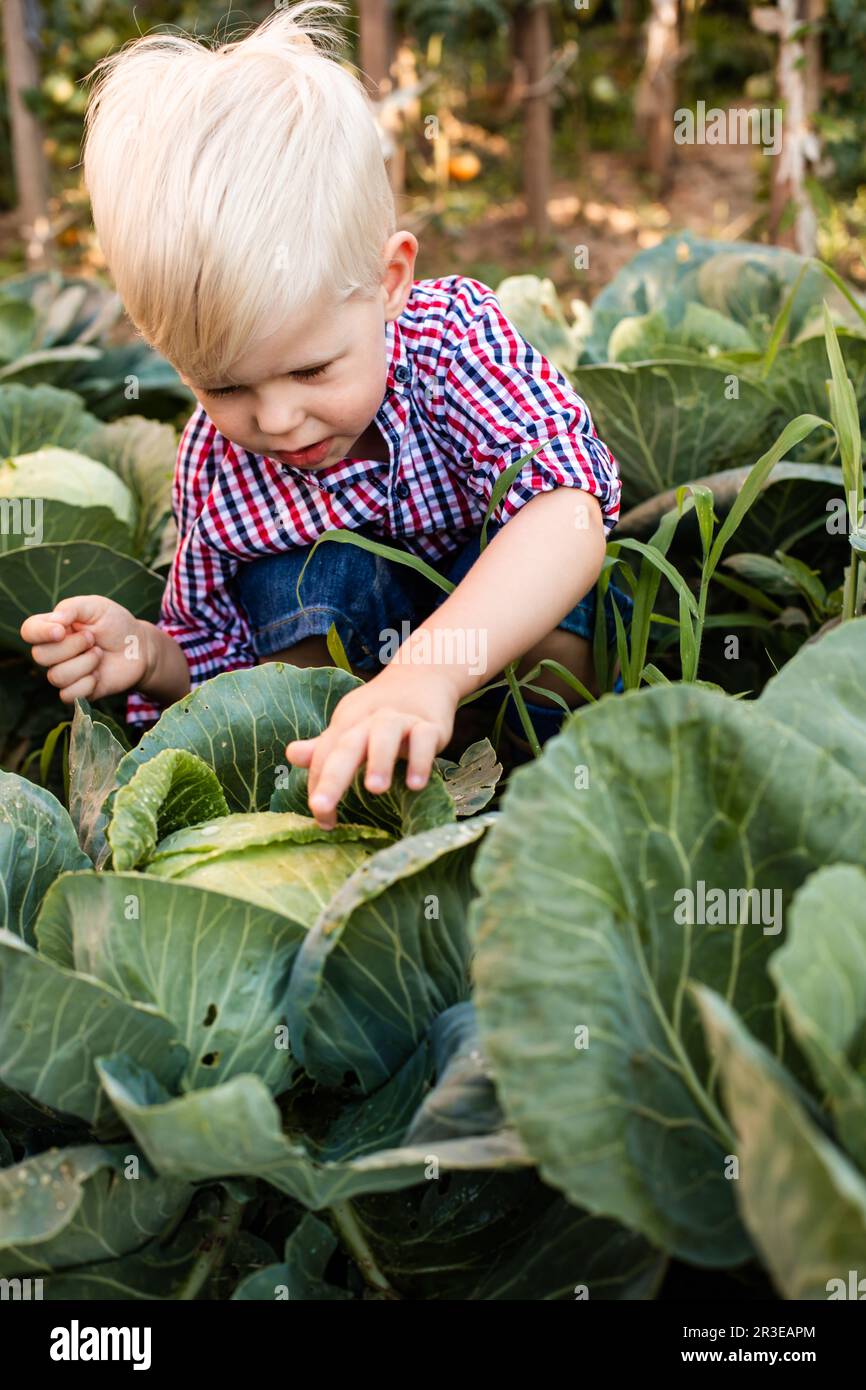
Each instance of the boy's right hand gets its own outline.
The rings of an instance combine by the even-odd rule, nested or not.
[[[61,700],[70,704],[77,698],[99,699],[138,686],[147,669],[148,655],[145,628],[130,612],[114,601],[98,595],[65,598],[49,613],[31,615],[20,627],[20,636],[32,646],[32,658],[38,665],[47,667],[47,680],[59,689]]]

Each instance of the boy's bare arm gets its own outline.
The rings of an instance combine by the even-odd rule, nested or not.
[[[325,733],[314,739],[293,741],[287,748],[288,761],[309,768],[309,806],[320,823],[330,829],[336,822],[336,805],[360,765],[366,761],[365,787],[376,793],[388,788],[397,757],[407,757],[407,785],[418,789],[427,782],[434,757],[450,740],[457,703],[553,631],[564,616],[596,582],[604,558],[605,542],[600,505],[587,491],[563,487],[531,499],[496,535],[464,579],[434,613],[412,633],[388,665],[366,685],[343,697]]]
[[[540,494],[525,506],[499,531],[460,584],[415,633],[429,633],[432,651],[447,652],[448,642],[434,640],[437,630],[476,634],[486,649],[485,673],[476,674],[473,661],[437,662],[436,669],[454,680],[459,699],[472,692],[547,636],[597,581],[606,549],[600,505],[592,495],[577,489],[563,487]]]

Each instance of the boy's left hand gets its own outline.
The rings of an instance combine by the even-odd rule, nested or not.
[[[350,692],[338,703],[327,729],[315,738],[291,741],[286,748],[287,761],[298,767],[308,767],[308,805],[321,828],[334,829],[338,802],[351,783],[357,769],[366,761],[365,788],[377,794],[389,789],[396,760],[402,756],[407,758],[406,784],[415,791],[427,784],[435,756],[450,740],[459,693],[451,679],[427,666],[390,664],[366,684]]]

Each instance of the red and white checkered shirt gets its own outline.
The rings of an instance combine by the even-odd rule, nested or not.
[[[159,626],[180,644],[188,662],[193,688],[216,674],[257,664],[245,616],[229,586],[239,564],[296,546],[309,546],[327,530],[372,525],[372,534],[398,541],[435,565],[480,529],[497,476],[544,439],[549,441],[520,471],[491,516],[503,524],[538,493],[567,485],[587,490],[599,500],[607,536],[618,519],[621,487],[615,459],[596,434],[588,408],[566,377],[524,338],[502,310],[493,290],[475,279],[456,275],[415,281],[403,314],[386,325],[387,379],[385,396],[374,419],[392,454],[390,463],[347,459],[311,472],[245,450],[218,432],[202,406],[196,407],[181,436],[173,486],[173,509],[180,538],[162,602]],[[127,718],[136,724],[157,719],[163,707],[134,692],[128,699]]]

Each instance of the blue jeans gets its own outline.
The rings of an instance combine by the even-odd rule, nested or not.
[[[248,618],[253,648],[258,657],[268,657],[311,636],[324,637],[334,622],[351,665],[362,671],[376,671],[393,653],[394,646],[445,600],[447,594],[414,570],[347,543],[324,542],[314,553],[303,576],[301,591],[306,601],[299,605],[296,590],[298,577],[312,547],[296,547],[240,565],[233,588]],[[593,642],[597,593],[594,588],[558,623],[560,628]],[[455,584],[464,577],[480,553],[479,532],[444,560],[431,567]],[[615,646],[616,634],[613,606],[615,601],[628,631],[633,607],[631,598],[611,583],[605,601],[608,646]],[[557,731],[563,716],[560,709],[526,702],[541,743]],[[512,701],[505,716],[512,727],[521,729]],[[503,693],[492,691],[491,702],[498,706]],[[374,538],[371,527],[361,527],[357,533]],[[488,542],[500,526],[488,525]]]

